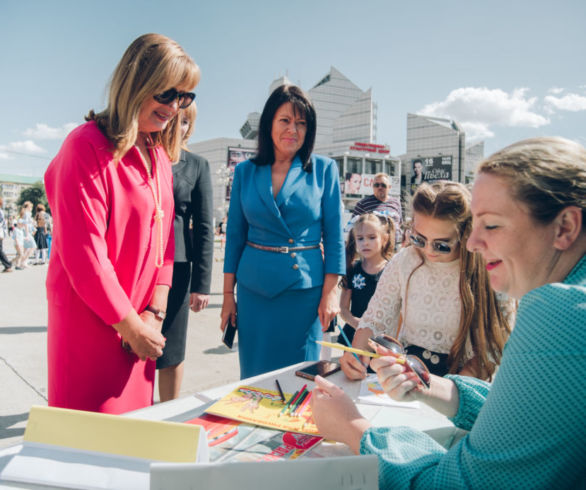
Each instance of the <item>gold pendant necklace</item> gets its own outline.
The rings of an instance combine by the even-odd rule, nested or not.
[[[144,141],[146,150],[151,159],[152,165],[152,172],[154,175],[154,180],[140,148],[138,148],[145,171],[147,175],[147,181],[152,194],[155,206],[155,211],[154,215],[156,240],[155,251],[155,264],[156,268],[161,268],[164,262],[163,243],[163,222],[164,212],[161,205],[162,201],[161,196],[160,181],[158,169],[158,164],[155,151],[150,151],[149,146],[153,144],[148,136]]]

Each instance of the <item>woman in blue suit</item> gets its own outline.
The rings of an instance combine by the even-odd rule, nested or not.
[[[237,321],[241,379],[306,360],[318,360],[320,351],[319,339],[339,310],[336,286],[339,277],[345,270],[342,222],[342,207],[337,165],[333,160],[312,154],[316,130],[316,114],[312,103],[301,89],[292,85],[284,85],[275,89],[267,101],[260,119],[257,156],[235,166],[228,218],[224,273],[224,298],[221,315],[223,331],[228,320]],[[237,304],[233,293],[237,283]]]

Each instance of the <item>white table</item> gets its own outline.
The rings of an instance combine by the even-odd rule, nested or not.
[[[211,389],[199,393],[131,412],[123,416],[152,420],[161,420],[183,422],[201,415],[210,404],[242,385],[250,385],[267,389],[276,389],[275,379],[279,380],[284,392],[293,393],[305,384],[311,389],[314,383],[294,375],[295,371],[312,362],[305,362],[268,373]],[[418,408],[381,407],[372,405],[357,404],[360,412],[376,426],[406,426],[425,431],[439,443],[447,447],[462,434],[447,418],[423,404]],[[312,456],[336,456],[352,454],[348,447],[341,444],[323,443],[308,454]],[[348,381],[341,371],[327,378],[342,387],[346,393],[354,399],[359,395],[360,382]],[[0,472],[20,449],[20,444],[0,451]],[[0,488],[6,489],[30,488],[37,489],[58,488],[29,484],[14,483],[0,479]]]

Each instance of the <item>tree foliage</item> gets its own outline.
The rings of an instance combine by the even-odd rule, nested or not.
[[[33,215],[35,211],[37,204],[41,203],[46,207],[46,211],[50,213],[49,205],[47,199],[43,182],[39,181],[30,186],[22,190],[17,201],[17,205],[22,206],[26,200],[32,202],[33,206]]]

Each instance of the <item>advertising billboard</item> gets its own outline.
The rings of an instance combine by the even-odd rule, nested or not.
[[[238,163],[250,159],[256,155],[256,150],[237,147],[228,147],[227,152],[227,157],[228,181],[226,187],[226,197],[227,202],[230,198],[231,186],[232,184],[234,169]]]
[[[343,197],[363,197],[373,194],[373,190],[372,185],[374,180],[375,174],[364,174],[348,172],[345,175],[345,179],[342,188]],[[400,196],[400,176],[390,176],[391,182],[391,187],[389,195]]]
[[[424,182],[433,182],[441,180],[452,180],[452,155],[443,155],[445,156],[427,157],[420,157],[411,160],[411,194],[413,194],[418,185]]]

